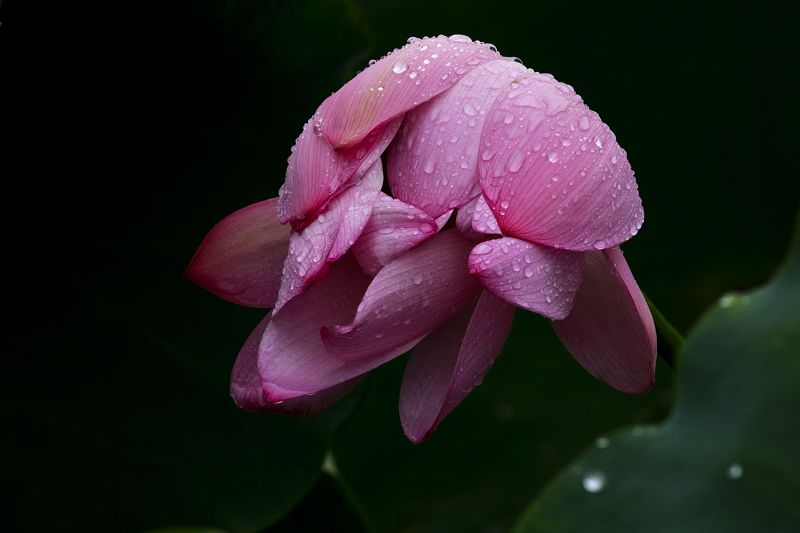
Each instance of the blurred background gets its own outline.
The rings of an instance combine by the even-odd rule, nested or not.
[[[397,403],[403,360],[385,366],[332,412],[307,420],[240,412],[228,397],[227,382],[234,355],[263,312],[234,307],[180,278],[200,240],[215,222],[234,210],[277,193],[294,138],[321,101],[364,66],[415,36],[462,33],[497,46],[500,52],[572,85],[615,132],[636,173],[647,216],[641,233],[623,248],[641,287],[679,330],[685,334],[723,293],[766,283],[784,257],[800,198],[796,169],[798,144],[797,61],[800,19],[788,2],[671,3],[330,0],[212,0],[145,2],[45,2],[4,0],[0,6],[0,63],[5,291],[5,369],[1,374],[0,476],[12,496],[5,519],[14,531],[142,531],[170,526],[206,526],[228,531],[506,531],[563,468],[596,439],[626,425],[659,423],[674,404],[675,373],[660,360],[656,388],[644,396],[623,395],[594,380],[563,350],[544,318],[519,311],[508,345],[485,381],[421,447],[407,443],[400,428]]]

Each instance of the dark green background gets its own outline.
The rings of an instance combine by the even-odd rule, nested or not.
[[[647,216],[642,232],[624,248],[639,284],[683,332],[724,292],[763,284],[783,257],[800,196],[796,170],[800,121],[796,68],[800,21],[787,2],[681,3],[389,1],[286,1],[44,2],[4,0],[0,9],[0,67],[5,289],[8,334],[4,336],[6,368],[0,376],[2,479],[13,495],[9,520],[17,530],[131,531],[181,524],[248,530],[278,519],[314,487],[323,451],[332,444],[346,489],[324,477],[299,509],[278,526],[286,531],[318,527],[350,529],[356,513],[344,501],[356,501],[376,531],[504,531],[556,472],[599,435],[628,423],[660,420],[671,406],[672,372],[661,364],[656,390],[639,398],[616,393],[593,380],[562,350],[544,319],[520,312],[502,357],[479,389],[422,446],[414,447],[402,438],[397,412],[400,361],[378,371],[348,404],[322,417],[304,421],[238,412],[227,397],[226,379],[238,347],[262,314],[232,306],[188,284],[179,276],[205,232],[227,212],[277,193],[293,139],[319,103],[358,70],[412,36],[459,33],[496,44],[501,52],[572,85],[615,131],[636,172]]]

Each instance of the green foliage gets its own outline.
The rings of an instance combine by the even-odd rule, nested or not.
[[[680,360],[676,409],[662,425],[633,427],[616,433],[608,440],[582,454],[534,503],[518,526],[520,532],[622,531],[631,532],[792,532],[800,525],[800,427],[796,414],[800,399],[800,224],[788,262],[772,283],[757,291],[724,295],[688,338]]]

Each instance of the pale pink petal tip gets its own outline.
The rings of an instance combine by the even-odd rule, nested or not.
[[[569,314],[577,290],[581,282],[583,263],[582,254],[549,248],[506,236],[505,238],[490,240],[477,244],[472,250],[469,257],[469,271],[478,278],[483,286],[494,294],[510,303],[553,319],[561,319]]]
[[[591,111],[569,85],[563,84],[546,75],[535,74],[518,80],[516,87],[498,96],[486,119],[481,141],[482,150],[479,167],[482,190],[503,234],[558,248],[579,251],[610,248],[624,242],[637,233],[643,222],[643,212],[635,177],[624,151],[618,144],[614,135],[595,112]]]
[[[472,217],[472,229],[478,233],[488,235],[500,235],[501,233],[498,223],[492,211],[487,204],[483,195],[479,195],[474,205]]]
[[[501,59],[477,66],[448,91],[408,112],[399,133],[388,151],[387,178],[394,196],[436,217],[448,210],[462,206],[479,192],[477,168],[481,132],[487,112],[499,94],[512,85],[513,81],[527,71],[524,66],[511,60]]]
[[[284,263],[282,280],[275,310],[277,314],[286,303],[303,292],[327,273],[328,265],[342,257],[357,240],[368,223],[383,181],[381,163],[378,159],[363,178],[334,198],[309,226],[300,232],[294,232],[291,236],[288,254]]]
[[[225,300],[241,305],[252,307],[272,307],[275,303],[280,283],[282,265],[287,254],[290,229],[278,222],[276,205],[278,199],[272,198],[243,208],[226,217],[215,226],[203,240],[186,270],[185,277]]]
[[[389,54],[368,67],[326,100],[320,108],[321,128],[324,135],[336,150],[355,146],[370,132],[378,126],[449,89],[471,70],[482,64],[502,58],[491,45],[475,42],[463,36],[441,37],[408,40],[409,44]]]
[[[440,329],[430,334],[412,351],[403,379],[400,397],[400,416],[404,432],[412,442],[419,443],[429,437],[441,422],[482,380],[501,351],[510,329],[515,308],[484,290],[476,303],[465,308]]]
[[[375,201],[371,216],[359,238],[353,246],[352,252],[367,274],[374,275],[382,268],[405,252],[432,237],[438,230],[438,222],[417,208],[380,193]]]
[[[302,396],[278,403],[274,403],[269,401],[262,386],[258,370],[258,349],[263,335],[270,321],[269,314],[257,326],[247,339],[236,359],[231,376],[231,395],[237,406],[247,411],[260,412],[281,412],[291,414],[295,416],[306,416],[323,411],[341,399],[355,384],[355,380],[346,382],[324,390],[312,395]]]
[[[327,350],[346,360],[359,360],[381,352],[395,350],[402,346],[409,347],[433,330],[441,326],[473,298],[480,289],[478,282],[467,272],[467,257],[472,244],[452,229],[438,234],[423,244],[407,252],[380,270],[368,288],[353,320],[349,321],[332,322],[320,332]]]
[[[583,367],[593,375],[620,391],[632,393],[642,393],[650,389],[654,383],[656,359],[656,334],[653,319],[645,300],[619,248],[587,253],[583,283],[577,293],[572,311],[566,319],[553,322],[554,329],[566,347]]]

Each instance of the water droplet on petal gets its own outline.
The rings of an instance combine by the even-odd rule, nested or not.
[[[513,173],[518,172],[525,160],[525,157],[523,153],[519,151],[515,151],[511,157],[508,164],[508,170]]]
[[[559,160],[559,156],[557,152],[553,151],[548,154],[548,159],[551,163],[555,163]]]
[[[491,252],[492,248],[489,244],[481,243],[476,246],[472,251],[473,254],[479,255],[483,255],[487,254]]]
[[[408,67],[406,63],[401,61],[399,61],[394,64],[393,68],[393,72],[397,74],[398,74],[402,73],[406,71]]]
[[[473,105],[469,103],[467,103],[464,107],[463,109],[465,114],[472,116],[476,115],[477,111]]]
[[[581,130],[585,130],[589,129],[590,123],[588,117],[582,117],[579,122],[579,127]]]
[[[471,43],[472,39],[465,35],[459,34],[454,34],[449,37],[449,40],[456,42],[465,43]]]

